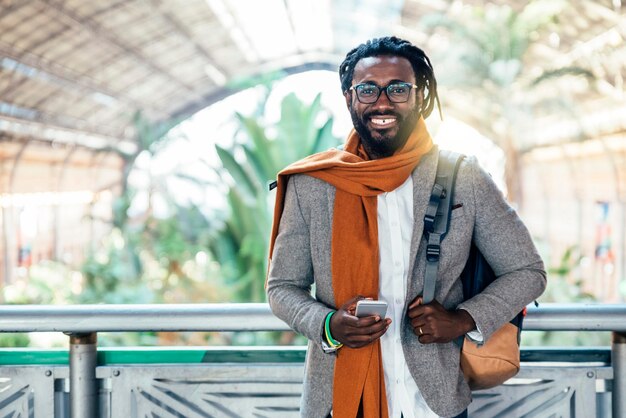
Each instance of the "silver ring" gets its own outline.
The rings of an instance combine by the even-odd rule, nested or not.
[[[419,330],[419,334],[422,335],[423,335],[423,332],[421,327],[419,327],[418,330]]]

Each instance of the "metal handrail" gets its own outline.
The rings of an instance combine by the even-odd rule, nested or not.
[[[273,331],[289,330],[288,326],[272,314],[268,305],[263,303],[224,303],[214,304],[80,305],[8,305],[0,306],[0,332],[57,332],[74,333],[130,331]],[[587,331],[609,331],[626,332],[626,304],[553,304],[543,303],[540,307],[530,306],[524,323],[524,330]]]
[[[70,413],[72,418],[97,416],[98,386],[95,372],[97,365],[97,332],[132,331],[265,331],[288,330],[288,326],[273,315],[267,304],[201,304],[103,305],[0,305],[0,332],[64,332],[70,335]],[[613,373],[612,407],[614,416],[626,416],[626,305],[582,304],[543,304],[539,307],[529,306],[524,326],[526,330],[580,331],[614,331],[611,358]]]

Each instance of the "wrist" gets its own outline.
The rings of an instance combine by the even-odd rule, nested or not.
[[[331,330],[331,322],[332,318],[336,311],[332,311],[327,314],[324,323],[324,334],[326,341],[330,347],[337,349],[343,346],[343,344],[333,338]]]
[[[466,334],[476,329],[476,324],[473,318],[467,310],[460,309],[456,311],[460,319],[459,323],[461,328],[460,336]]]

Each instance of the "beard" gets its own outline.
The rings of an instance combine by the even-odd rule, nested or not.
[[[352,106],[350,109],[350,113],[353,124],[356,131],[359,135],[363,145],[370,158],[374,159],[388,157],[403,147],[421,115],[419,105],[416,104],[405,117],[395,112],[385,112],[384,115],[391,115],[396,117],[398,128],[396,133],[394,134],[391,129],[372,132],[367,126],[367,121],[370,117],[384,114],[376,111],[364,113],[360,118]]]

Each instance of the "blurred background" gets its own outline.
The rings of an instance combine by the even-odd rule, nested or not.
[[[427,122],[439,146],[477,156],[527,223],[549,269],[549,287],[539,302],[623,303],[626,293],[626,44],[626,7],[621,0],[524,1],[436,0],[110,0],[0,0],[0,304],[265,302],[264,285],[273,196],[266,186],[281,168],[302,157],[341,144],[351,126],[336,70],[348,51],[370,38],[394,34],[423,48],[432,61],[439,84],[443,121],[435,111]],[[301,338],[289,333],[224,334],[132,334],[101,335],[100,345],[303,343]],[[63,336],[2,334],[0,346],[51,346],[68,344]],[[608,344],[608,334],[558,333],[559,344]],[[525,344],[555,345],[550,333],[525,334]]]

